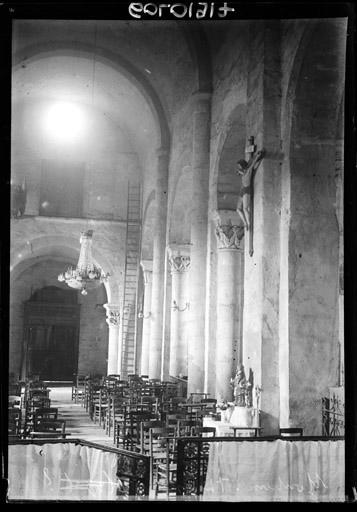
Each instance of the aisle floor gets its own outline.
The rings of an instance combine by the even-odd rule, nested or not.
[[[57,407],[59,418],[66,420],[66,432],[70,434],[66,439],[76,438],[108,445],[114,448],[113,439],[106,434],[104,429],[90,419],[89,414],[82,405],[78,403],[76,404],[71,398],[71,387],[50,387],[50,391],[51,407]]]

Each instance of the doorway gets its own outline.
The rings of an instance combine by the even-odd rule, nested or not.
[[[24,378],[36,375],[42,380],[49,381],[72,381],[73,374],[77,372],[78,362],[79,316],[79,306],[77,302],[77,292],[73,290],[62,290],[56,287],[46,287],[36,292],[25,304],[25,323],[22,372]]]

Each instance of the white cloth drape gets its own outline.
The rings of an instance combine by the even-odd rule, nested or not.
[[[116,493],[118,482],[116,475],[117,454],[86,446],[77,445],[73,443],[58,443],[60,444],[28,445],[10,445],[8,453],[8,499],[53,500],[116,500]]]
[[[296,501],[309,502],[335,502],[344,501],[345,497],[344,487],[345,469],[344,441],[289,441],[277,440],[271,441],[214,442],[210,444],[209,458],[203,500],[210,501],[273,501],[292,502]]]

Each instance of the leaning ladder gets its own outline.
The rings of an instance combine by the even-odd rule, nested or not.
[[[120,374],[123,379],[127,378],[128,374],[136,373],[136,344],[137,322],[137,308],[138,286],[139,270],[141,246],[141,188],[139,184],[131,184],[129,181],[128,188],[127,215],[126,248],[124,279],[123,305],[122,314],[122,333]]]

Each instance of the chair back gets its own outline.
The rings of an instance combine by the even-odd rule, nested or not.
[[[192,435],[192,429],[202,426],[202,422],[199,420],[186,419],[184,420],[179,419],[177,423],[176,434],[179,437],[183,437]]]
[[[36,410],[35,409],[33,423],[34,421],[34,427],[35,431],[37,429],[37,425],[41,422],[52,421],[56,421],[58,418],[58,408],[52,408],[48,407],[50,408],[40,408]]]
[[[190,403],[200,403],[202,400],[206,400],[208,396],[208,394],[206,393],[202,393],[197,392],[193,393],[190,393],[190,395],[187,401]]]
[[[43,437],[48,437],[46,434],[54,434],[49,436],[54,437],[56,436],[64,438],[65,436],[66,420],[60,419],[53,420],[49,419],[44,419],[39,421],[34,425],[34,429],[32,433],[39,433],[43,434]]]
[[[168,444],[168,438],[175,438],[175,429],[166,427],[154,427],[149,429],[149,454],[153,459],[158,458],[164,458],[167,456]]]

